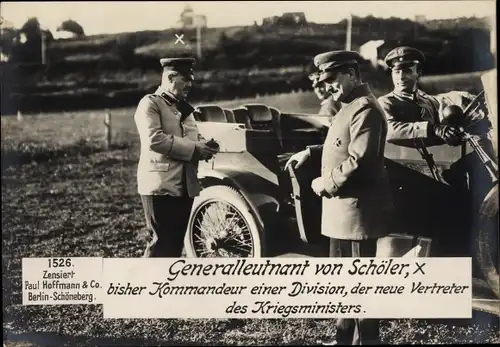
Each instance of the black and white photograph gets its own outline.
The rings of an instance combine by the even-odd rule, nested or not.
[[[436,1],[259,1],[1,2],[1,102],[3,343],[4,347],[59,346],[291,345],[499,344],[500,340],[500,297],[498,209],[498,147],[496,2],[490,0]],[[447,298],[442,300],[441,315],[404,317],[382,314],[397,311],[388,297],[375,306],[380,314],[361,316],[253,316],[241,310],[241,318],[168,318],[204,316],[193,313],[204,301],[215,306],[217,295],[198,295],[184,312],[144,318],[107,318],[102,302],[86,294],[72,295],[81,285],[69,285],[82,260],[97,266],[103,258],[134,260],[136,271],[107,284],[98,267],[85,267],[89,286],[107,295],[132,295],[124,307],[133,310],[145,288],[124,283],[152,272],[148,264],[203,258],[202,262],[259,260],[263,261],[348,261],[352,258],[403,259],[421,264],[432,258],[458,258],[437,276],[445,282],[411,289],[422,296],[463,293],[458,282],[466,270],[472,310],[469,318],[450,318]],[[335,285],[356,286],[341,277],[321,275],[300,286],[300,295]],[[28,258],[47,258],[48,267],[35,267],[44,277],[29,277]],[[418,294],[393,304],[418,307]],[[244,282],[265,288],[264,278],[249,276]],[[338,302],[337,296],[322,295],[325,301]],[[168,271],[155,266],[164,282]],[[294,300],[309,305],[306,295]],[[463,268],[464,258],[470,259],[470,269]],[[195,265],[184,265],[182,276]],[[388,289],[383,295],[400,294]]]

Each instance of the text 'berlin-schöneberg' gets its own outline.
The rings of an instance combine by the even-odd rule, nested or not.
[[[303,276],[310,266],[309,260],[299,263],[274,263],[267,259],[265,263],[250,263],[245,259],[238,259],[235,263],[215,264],[189,264],[185,259],[181,259],[174,262],[168,269],[169,281],[177,279],[179,275],[184,276],[237,276],[241,275],[250,276],[266,276],[271,275],[294,276]],[[359,259],[355,259],[347,270],[347,274],[352,275],[401,275],[407,277],[410,264],[403,264],[395,262],[393,259],[384,260],[376,259],[371,259],[367,262]],[[344,272],[344,263],[323,263],[317,264],[309,271],[314,271],[314,275],[340,275]]]

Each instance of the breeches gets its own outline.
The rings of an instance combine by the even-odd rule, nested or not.
[[[375,319],[352,319],[338,318],[336,324],[337,329],[336,338],[336,343],[344,345],[371,345],[380,343],[379,320]],[[355,241],[351,240],[330,239],[330,257],[375,257],[377,246],[377,239],[371,239]]]
[[[148,242],[144,253],[144,257],[180,257],[182,253],[184,240],[185,235],[194,199],[189,197],[176,197],[165,195],[141,195],[141,199],[144,211],[147,226],[151,236],[151,241]]]

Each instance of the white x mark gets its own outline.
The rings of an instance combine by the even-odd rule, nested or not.
[[[183,44],[184,44],[184,41],[182,39],[184,35],[185,34],[180,35],[180,36],[177,34],[174,35],[178,38],[177,39],[175,42],[176,45],[179,41],[180,42]]]

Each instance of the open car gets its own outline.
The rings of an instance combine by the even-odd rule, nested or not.
[[[330,121],[326,116],[284,112],[262,104],[247,104],[235,109],[225,109],[216,105],[199,106],[196,116],[201,135],[208,140],[214,138],[220,145],[220,153],[207,162],[200,162],[199,174],[202,190],[193,207],[185,240],[185,251],[189,257],[260,257],[283,256],[328,256],[328,240],[321,235],[321,199],[312,192],[311,183],[320,173],[320,163],[309,161],[297,170],[284,171],[284,165],[290,156],[310,145],[323,143]],[[498,246],[498,190],[496,162],[486,164],[483,153],[470,142],[457,148],[446,145],[427,148],[434,158],[435,167],[430,167],[417,150],[388,143],[385,154],[396,210],[394,215],[395,229],[390,236],[381,240],[390,251],[384,255],[394,257],[408,255],[421,256],[472,257],[475,293],[485,300],[499,300]],[[483,80],[485,91],[474,102],[475,110],[481,109],[491,119],[496,119],[496,69],[494,82],[489,85]],[[488,301],[476,302],[476,307],[490,311]]]

